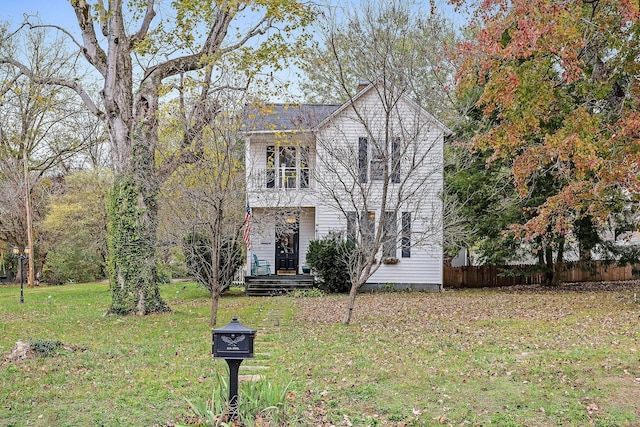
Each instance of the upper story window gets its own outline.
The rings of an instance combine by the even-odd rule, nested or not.
[[[358,144],[358,163],[360,182],[365,183],[369,181],[379,181],[384,180],[386,168],[391,183],[400,183],[400,156],[401,146],[399,137],[394,137],[389,144],[380,144],[370,143],[369,138],[360,136]]]
[[[309,163],[309,147],[305,146],[281,146],[269,145],[266,149],[266,188],[284,188],[286,189],[309,188],[309,178],[310,174]]]
[[[384,176],[385,154],[382,147],[377,146],[373,146],[371,150],[370,172],[371,180],[374,181],[383,180]]]

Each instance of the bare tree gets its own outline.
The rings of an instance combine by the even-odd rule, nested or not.
[[[328,206],[340,212],[346,221],[347,238],[355,242],[355,251],[347,253],[351,287],[348,306],[342,323],[349,324],[357,292],[380,267],[382,263],[394,263],[397,247],[409,252],[413,248],[432,251],[433,256],[439,258],[442,251],[442,143],[446,128],[417,106],[408,106],[401,90],[381,81],[368,91],[366,99],[353,99],[348,112],[351,122],[347,126],[333,125],[325,135],[316,139],[320,175],[316,176],[322,198]],[[358,145],[353,143],[353,129],[359,129]],[[371,107],[377,102],[382,107]]]
[[[347,6],[335,6],[326,10],[325,19],[318,22],[318,32],[322,37],[313,48],[303,65],[304,74],[301,86],[307,98],[315,102],[340,104],[348,100],[356,87],[352,84],[346,89],[329,69],[337,67],[336,56],[340,57],[339,71],[346,82],[354,82],[378,75],[378,68],[384,61],[384,76],[398,84],[402,84],[408,96],[449,126],[459,118],[459,104],[454,92],[454,78],[459,64],[454,52],[459,37],[452,22],[438,14],[434,3],[427,11],[425,2],[412,0],[403,1],[393,0],[368,0],[360,3],[359,9],[351,9]]]
[[[242,231],[245,203],[245,179],[243,163],[244,143],[239,134],[239,125],[241,116],[238,112],[242,107],[243,92],[220,91],[215,95],[219,105],[225,105],[225,111],[211,118],[203,128],[202,149],[193,163],[178,168],[164,184],[160,202],[160,229],[159,237],[161,245],[172,248],[182,247],[190,272],[211,294],[210,326],[215,326],[220,295],[229,287],[242,262]],[[168,111],[173,117],[184,117],[184,109],[189,103],[181,102]]]
[[[96,141],[91,138],[94,129],[84,132],[86,137],[78,136],[85,123],[79,118],[89,119],[74,93],[67,88],[51,86],[30,78],[11,64],[3,63],[0,67],[0,113],[2,117],[0,124],[0,178],[3,188],[1,201],[0,232],[10,245],[30,248],[29,259],[29,285],[34,286],[35,269],[37,252],[34,248],[34,236],[32,224],[40,219],[40,214],[44,211],[48,189],[52,189],[51,179],[66,169],[78,152],[87,150]],[[9,34],[6,25],[0,28],[0,57],[23,61],[38,79],[46,79],[64,73],[73,66],[75,57],[66,50],[59,39],[49,39],[50,33],[43,29],[27,33],[19,32]],[[42,183],[44,177],[51,182]]]
[[[356,12],[348,13],[343,20],[335,18],[324,21],[324,62],[314,72],[331,82],[339,97],[348,101],[342,114],[348,118],[336,123],[329,123],[316,138],[318,169],[323,172],[316,176],[322,198],[328,206],[341,214],[347,230],[347,238],[354,241],[356,250],[348,255],[351,289],[343,323],[350,323],[357,292],[380,267],[383,262],[396,262],[396,250],[409,251],[413,248],[430,252],[436,260],[442,257],[442,143],[448,129],[411,99],[418,77],[420,56],[416,53],[411,27],[412,6],[398,1],[368,3]],[[355,86],[354,75],[371,87],[365,92]],[[359,46],[359,55],[350,47],[345,50],[345,41],[348,37],[350,46]]]

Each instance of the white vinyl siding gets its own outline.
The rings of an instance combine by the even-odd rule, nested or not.
[[[303,265],[306,265],[306,256],[310,242],[316,238],[315,233],[315,208],[302,208],[300,216],[299,239],[299,273]]]
[[[374,212],[375,218],[381,218],[380,204],[375,202],[381,195],[381,182],[373,179],[371,169],[372,156],[369,141],[366,154],[362,152],[363,138],[382,138],[382,135],[369,134],[349,106],[340,111],[318,130],[314,139],[306,132],[294,136],[301,139],[299,146],[309,146],[310,189],[293,191],[289,189],[267,188],[263,180],[260,186],[260,173],[267,175],[267,145],[277,146],[275,133],[248,136],[247,152],[247,188],[252,208],[267,207],[271,208],[301,206],[299,244],[299,266],[305,265],[310,240],[326,237],[331,231],[347,232],[347,218],[332,198],[322,193],[319,185],[313,181],[316,175],[333,189],[344,189],[335,192],[334,196],[342,199],[344,211],[354,211],[349,206],[355,193],[349,191],[349,182],[368,186],[367,210]],[[403,100],[397,104],[392,144],[399,144],[391,149],[391,191],[386,210],[395,205],[399,188],[406,188],[416,183],[423,183],[415,202],[411,200],[403,202],[395,214],[397,237],[395,244],[395,255],[400,261],[396,265],[381,265],[367,283],[442,284],[442,202],[440,197],[443,187],[443,148],[445,128],[409,100]],[[382,126],[384,119],[375,90],[370,90],[356,100],[358,110],[372,129]],[[253,239],[254,252],[260,258],[268,259],[274,266],[275,236],[272,231],[264,245]],[[411,231],[408,235],[409,247],[403,247],[403,218],[410,218]],[[336,141],[331,154],[317,141]],[[329,164],[324,162],[332,157],[337,159]],[[401,131],[400,120],[405,129]],[[361,170],[360,164],[367,165]]]
[[[411,249],[411,258],[400,258],[400,263],[393,265],[381,265],[377,272],[366,283],[401,283],[424,284],[442,284],[442,243],[436,232],[434,238],[415,244]],[[316,217],[318,238],[326,237],[331,231],[343,231],[346,236],[347,226],[347,218],[340,212],[327,207],[316,209]],[[413,227],[420,223],[416,221],[416,225],[412,222]]]

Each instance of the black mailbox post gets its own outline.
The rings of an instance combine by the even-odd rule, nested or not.
[[[236,419],[237,414],[238,378],[238,373],[240,365],[244,359],[254,358],[254,343],[256,331],[248,328],[243,325],[238,321],[235,315],[231,322],[225,326],[212,331],[212,353],[214,358],[224,358],[229,366],[230,377],[229,382],[229,398],[230,420]]]

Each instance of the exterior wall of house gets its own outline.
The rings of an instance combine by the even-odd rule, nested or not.
[[[251,239],[252,247],[247,264],[247,274],[251,275],[251,262],[254,254],[261,260],[267,260],[271,267],[271,273],[275,274],[276,229],[275,220],[277,213],[280,209],[272,208],[254,208],[251,224]],[[306,264],[306,255],[310,242],[315,239],[316,209],[313,207],[306,207],[300,208],[294,207],[290,207],[286,210],[294,210],[299,209],[299,252],[298,274],[302,274],[302,266]]]
[[[401,183],[388,185],[387,206],[395,206],[399,201],[401,206],[397,211],[397,228],[401,229],[400,212],[412,212],[412,245],[410,258],[402,258],[399,243],[396,252],[399,262],[394,265],[382,264],[362,289],[372,288],[392,284],[399,288],[408,287],[440,290],[442,283],[443,259],[442,241],[443,235],[441,192],[443,188],[443,152],[444,134],[441,125],[407,102],[400,102],[393,126],[395,131],[393,136],[398,136],[407,144],[406,151],[401,159]],[[346,231],[346,219],[337,205],[347,212],[354,205],[351,198],[362,190],[350,191],[340,189],[344,182],[356,180],[359,138],[369,136],[373,129],[373,138],[383,139],[384,115],[380,112],[377,95],[372,91],[358,101],[357,109],[361,117],[355,116],[354,112],[348,109],[322,128],[316,138],[318,183],[317,187],[320,203],[317,212],[317,238],[325,237],[330,231]],[[375,211],[376,221],[380,216],[381,187],[369,180],[367,196],[368,211]],[[417,188],[417,193],[406,200],[401,200]],[[419,159],[419,165],[410,165],[415,159]],[[337,159],[335,164],[329,164],[328,159]],[[408,174],[410,179],[403,181]],[[337,203],[333,197],[340,199]]]
[[[381,110],[378,97],[373,89],[357,99],[358,116],[350,106],[345,108],[324,125],[312,136],[308,133],[279,134],[266,132],[250,134],[247,138],[246,152],[247,164],[247,190],[254,217],[252,225],[252,253],[270,262],[275,274],[275,229],[274,212],[278,209],[295,209],[290,207],[301,207],[299,237],[299,272],[306,263],[306,253],[311,240],[324,237],[331,231],[346,231],[346,219],[341,211],[354,211],[360,193],[349,186],[357,186],[358,143],[361,136],[384,141],[385,117]],[[403,259],[399,243],[397,250],[398,265],[381,265],[363,289],[393,284],[397,286],[440,290],[442,285],[443,258],[442,249],[442,205],[440,196],[443,186],[443,148],[445,128],[412,102],[402,99],[392,120],[393,137],[399,137],[407,146],[400,160],[403,182],[389,185],[388,206],[399,203],[397,226],[401,230],[400,212],[412,212],[411,257]],[[266,188],[263,176],[267,166],[267,146],[282,144],[310,146],[311,183],[307,189]],[[381,187],[369,180],[367,196],[368,210],[376,211],[376,218],[380,218]]]
[[[251,275],[251,267],[254,254],[259,259],[269,261],[272,274],[275,273],[275,223],[274,216],[269,214],[268,210],[259,208],[252,208],[251,231],[251,250],[248,254],[247,267],[247,275]]]
[[[422,288],[432,290],[441,290],[443,266],[442,243],[442,232],[437,223],[434,230],[426,230],[427,226],[432,227],[434,225],[423,223],[421,227],[416,217],[412,226],[413,236],[418,236],[422,230],[425,234],[423,241],[415,244],[411,249],[411,256],[407,258],[402,258],[400,244],[395,251],[400,263],[393,265],[382,264],[376,272],[371,277],[363,288],[365,290],[392,284],[399,288],[409,287],[414,288]],[[341,232],[346,234],[346,218],[338,211],[325,205],[316,209],[317,233],[317,239],[325,238],[330,232]],[[376,219],[380,213],[379,209],[375,211]]]
[[[306,265],[306,255],[311,241],[316,239],[316,235],[315,231],[316,225],[316,207],[310,208],[302,208],[300,213],[299,246],[299,273],[303,272],[301,267]]]

